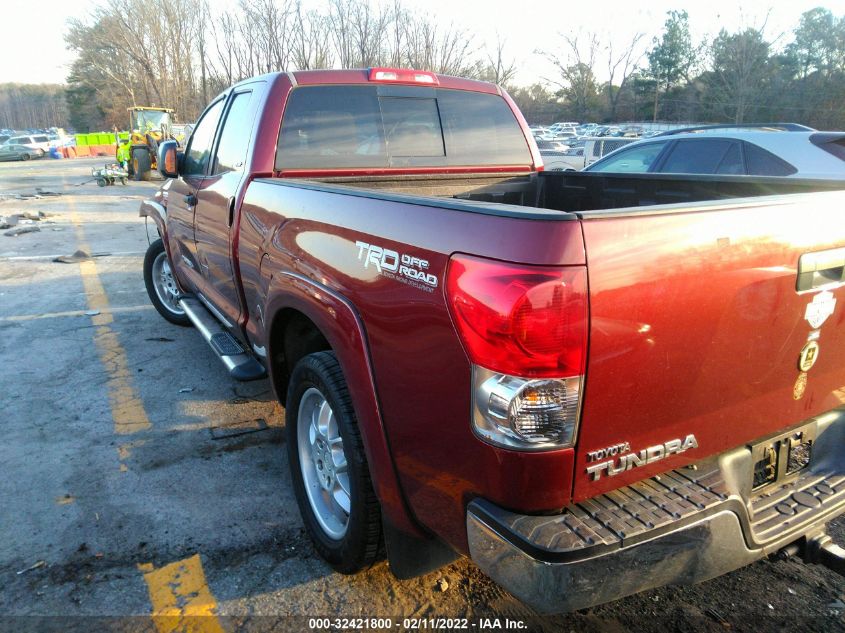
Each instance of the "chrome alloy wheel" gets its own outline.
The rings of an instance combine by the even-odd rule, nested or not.
[[[185,315],[184,310],[178,305],[179,292],[165,251],[162,251],[154,260],[152,268],[152,276],[153,284],[156,294],[163,305],[172,313],[178,315]]]
[[[325,534],[336,541],[342,539],[347,530],[351,508],[350,480],[347,470],[347,462],[336,418],[330,404],[318,389],[311,387],[301,397],[297,419],[297,441],[300,465],[307,495],[314,515]]]

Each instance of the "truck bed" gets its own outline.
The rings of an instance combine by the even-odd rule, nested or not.
[[[613,174],[567,171],[553,171],[530,174],[518,173],[489,174],[369,176],[309,178],[307,182],[361,189],[380,194],[403,194],[408,196],[450,198],[480,202],[563,211],[573,213],[606,211],[630,213],[632,208],[687,204],[696,202],[828,191],[845,189],[845,181],[746,176],[654,174]],[[510,208],[511,213],[520,213]]]

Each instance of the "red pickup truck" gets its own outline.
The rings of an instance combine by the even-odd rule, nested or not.
[[[845,511],[845,231],[842,183],[739,176],[618,175],[544,171],[524,118],[504,91],[490,84],[415,71],[371,69],[277,73],[243,81],[214,99],[199,120],[183,155],[170,141],[160,147],[159,170],[169,179],[141,209],[160,234],[147,253],[143,272],[152,303],[170,322],[195,326],[237,380],[269,377],[286,411],[287,450],[300,511],[318,552],[338,570],[349,574],[375,561],[384,542],[392,572],[410,578],[467,554],[492,578],[540,611],[563,611],[594,605],[662,584],[699,582],[783,549],[843,571],[843,553],[824,533],[825,523]]]

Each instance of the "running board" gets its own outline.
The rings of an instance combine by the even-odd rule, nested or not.
[[[247,352],[236,338],[232,336],[202,303],[196,298],[189,296],[184,296],[178,300],[180,306],[193,324],[221,361],[226,367],[231,377],[240,381],[248,381],[260,379],[266,377],[266,370],[254,357]]]

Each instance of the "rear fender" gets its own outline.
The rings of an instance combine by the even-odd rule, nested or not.
[[[389,449],[378,403],[369,352],[363,325],[351,304],[344,298],[326,287],[294,273],[275,273],[270,281],[267,295],[269,299],[265,311],[268,336],[266,345],[272,345],[269,335],[269,326],[283,309],[295,309],[310,319],[321,332],[335,353],[343,371],[358,420],[375,492],[381,504],[383,514],[397,529],[412,535],[423,537],[404,501]],[[269,370],[272,384],[275,391],[274,362],[269,362]],[[276,358],[274,349],[268,349],[268,359]]]

